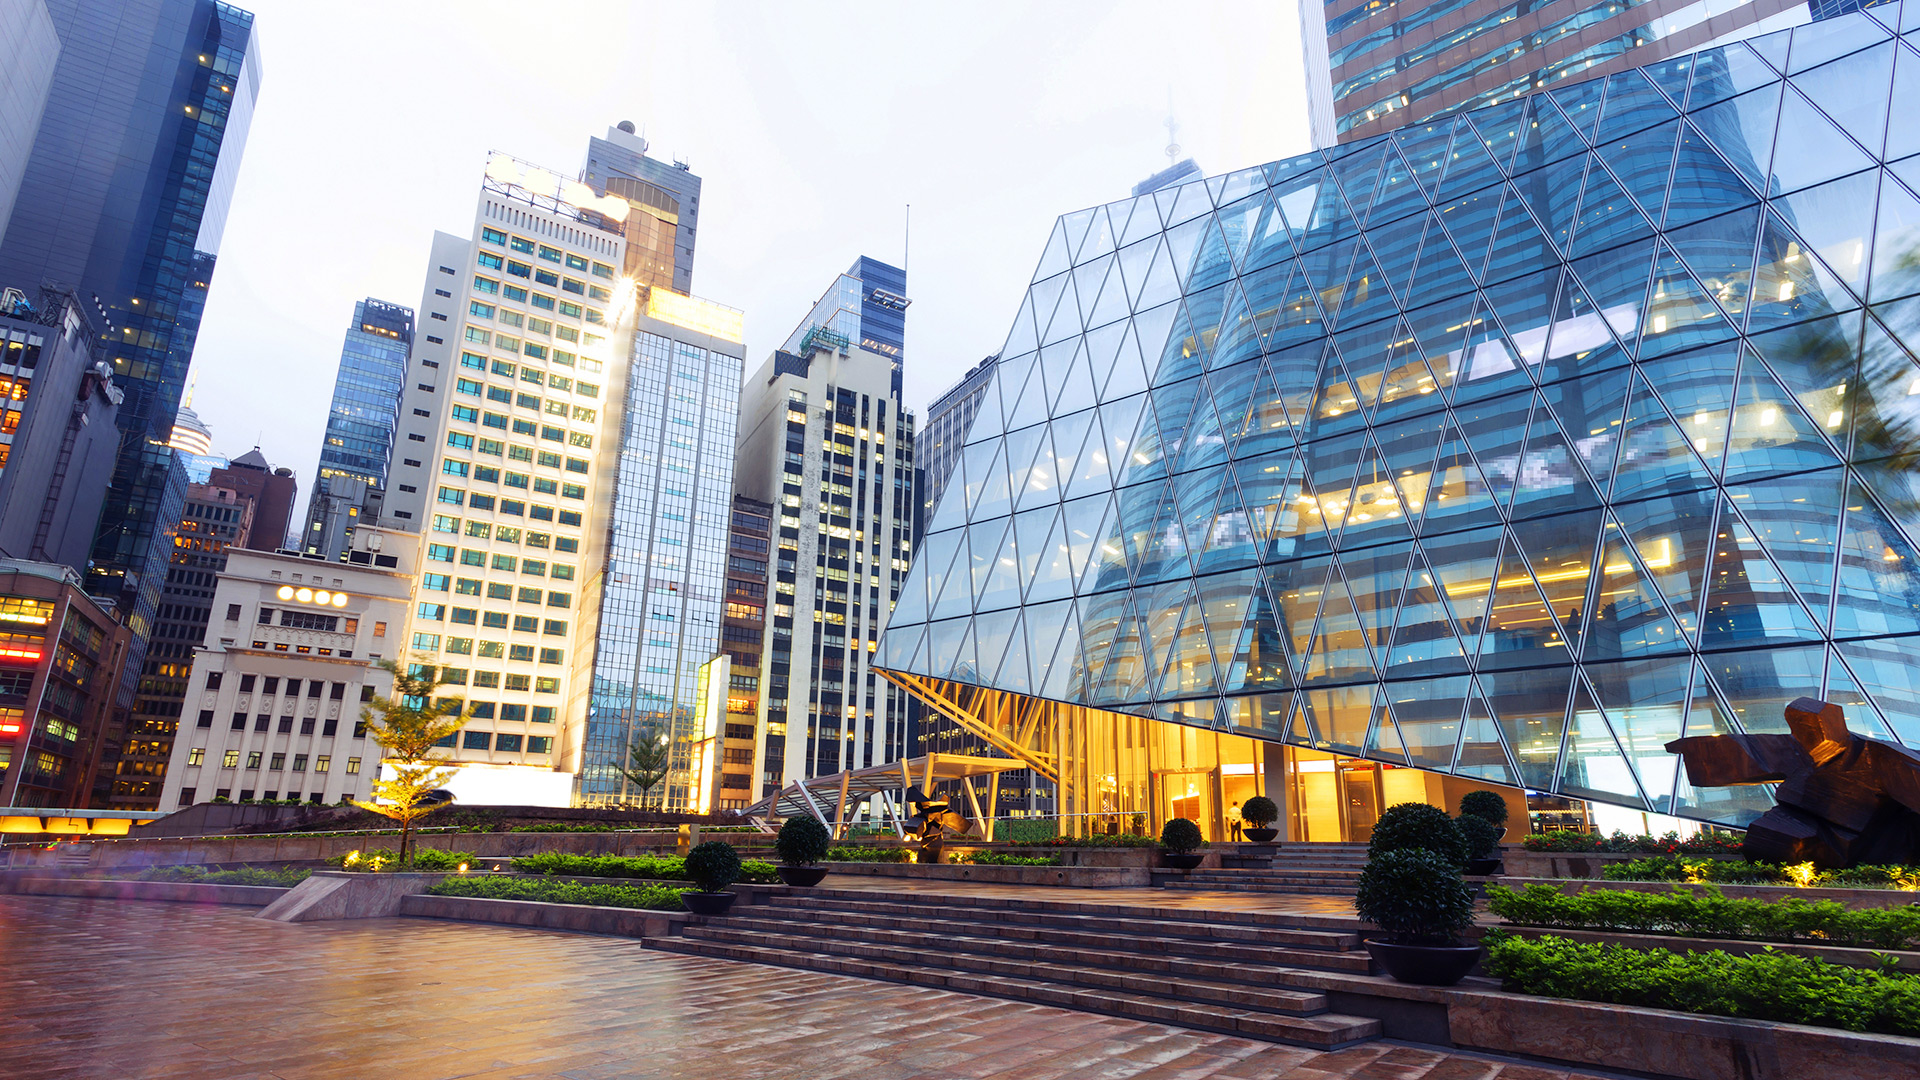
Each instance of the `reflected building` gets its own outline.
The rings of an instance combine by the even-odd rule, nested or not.
[[[600,195],[613,195],[627,200],[633,208],[621,224],[627,242],[622,272],[643,286],[665,288],[688,296],[692,290],[691,278],[697,235],[701,180],[683,162],[669,164],[647,156],[650,145],[627,120],[609,129],[605,138],[591,138],[581,178]]]
[[[1783,704],[1803,694],[1842,703],[1858,733],[1920,746],[1920,487],[1912,465],[1920,444],[1920,121],[1888,106],[1920,88],[1920,55],[1896,33],[1920,20],[1890,4],[1060,218],[882,644],[878,665],[923,702],[1051,779],[1074,830],[1190,816],[1219,838],[1232,805],[1259,789],[1284,802],[1293,839],[1363,839],[1380,807],[1412,797],[1450,805],[1465,786],[1488,783],[1730,825],[1766,808],[1764,788],[1692,789],[1663,744],[1682,735],[1784,731]]]

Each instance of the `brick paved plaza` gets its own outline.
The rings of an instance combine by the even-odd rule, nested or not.
[[[414,919],[284,924],[253,919],[252,909],[0,895],[0,997],[10,1022],[0,1036],[0,1076],[51,1080],[86,1077],[320,1080],[324,1078],[682,1078],[708,1080],[996,1077],[1005,1080],[1165,1078],[1332,1080],[1555,1080],[1569,1073],[1380,1042],[1329,1054],[1145,1023],[851,978],[647,951],[637,941]]]

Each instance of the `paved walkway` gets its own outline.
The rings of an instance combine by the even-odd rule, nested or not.
[[[283,924],[253,919],[249,908],[0,895],[0,1003],[0,1074],[48,1080],[137,1077],[206,1080],[411,1080],[528,1078],[706,1080],[1200,1080],[1560,1080],[1567,1072],[1382,1042],[1327,1054],[1152,1024],[852,978],[654,952],[628,940],[415,919]]]

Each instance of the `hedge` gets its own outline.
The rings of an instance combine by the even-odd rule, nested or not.
[[[1775,951],[1739,956],[1717,951],[1674,953],[1664,949],[1640,950],[1605,944],[1581,944],[1551,935],[1530,941],[1497,929],[1488,932],[1484,969],[1511,991],[1551,997],[1920,1037],[1920,977],[1897,974],[1888,969],[1854,968]]]
[[[1526,836],[1521,842],[1526,850],[1540,852],[1678,854],[1738,855],[1742,851],[1743,838],[1703,833],[1682,840],[1674,831],[1658,837],[1644,834],[1632,837],[1620,831],[1605,837],[1597,833],[1560,831]]]
[[[192,883],[196,884],[283,887],[290,888],[305,880],[312,873],[311,869],[286,867],[270,868],[242,868],[230,870],[210,870],[202,866],[185,865],[153,868],[135,874],[135,880]]]
[[[1061,856],[1028,856],[988,851],[972,851],[955,857],[955,862],[978,865],[1021,866],[1060,866]]]
[[[679,895],[685,890],[655,885],[635,886],[483,876],[451,876],[427,891],[439,895],[669,911],[685,910]]]
[[[513,859],[513,868],[524,873],[589,877],[608,877],[689,881],[682,856],[590,856],[555,853],[542,853]],[[752,883],[773,883],[779,880],[773,863],[762,860],[742,860],[742,881]]]
[[[1819,887],[1920,889],[1920,867],[1899,865],[1866,866],[1816,873],[1804,864],[1801,870],[1775,863],[1706,859],[1684,859],[1678,856],[1662,855],[1603,867],[1602,875],[1605,880],[1632,881],[1713,882],[1731,884],[1788,885]]]
[[[828,850],[825,861],[838,862],[904,863],[912,861],[913,854],[910,849],[903,847],[882,847],[836,846]]]
[[[1549,885],[1533,885],[1522,891],[1495,885],[1486,888],[1490,911],[1510,924],[1555,929],[1601,930],[1757,941],[1806,942],[1874,949],[1910,949],[1920,945],[1920,905],[1852,910],[1835,901],[1729,899],[1710,884],[1700,894],[1678,887],[1668,894],[1594,888],[1570,896]]]

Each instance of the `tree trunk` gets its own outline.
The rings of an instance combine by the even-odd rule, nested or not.
[[[411,831],[411,818],[402,819],[402,835],[399,856],[399,869],[404,870],[410,868],[411,862],[411,848],[412,844]]]

